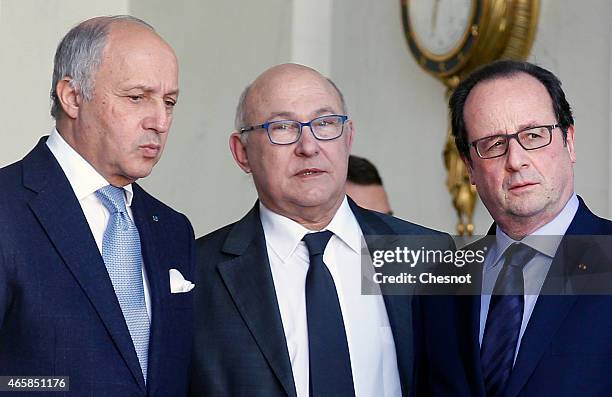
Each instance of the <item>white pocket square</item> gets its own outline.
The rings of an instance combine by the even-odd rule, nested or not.
[[[170,287],[171,293],[183,293],[191,291],[196,285],[185,279],[181,273],[176,269],[170,269],[169,272],[170,283]]]

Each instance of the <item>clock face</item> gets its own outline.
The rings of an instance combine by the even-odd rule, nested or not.
[[[476,0],[408,0],[410,23],[414,37],[422,49],[428,52],[435,58],[444,58],[453,54],[465,40],[472,23],[472,16]]]
[[[484,0],[400,0],[402,5],[402,16],[406,37],[411,51],[421,66],[428,71],[438,76],[448,76],[455,72],[465,65],[472,53],[477,39],[483,13]]]

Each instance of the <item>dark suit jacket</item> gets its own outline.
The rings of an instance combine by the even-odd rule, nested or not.
[[[259,215],[259,203],[241,220],[197,240],[198,264],[196,277],[198,288],[196,292],[195,339],[191,392],[192,396],[247,396],[252,397],[297,396],[291,366],[268,258],[264,234]],[[411,296],[390,295],[383,297],[395,341],[401,385],[405,395],[412,389],[413,357]],[[349,199],[350,206],[365,235],[431,235],[437,232],[379,213],[360,208]],[[448,238],[446,248],[454,243]]]
[[[601,246],[592,243],[597,239],[586,235],[612,235],[612,222],[595,216],[580,199],[579,208],[553,260],[542,289],[548,293],[539,296],[520,345],[520,349],[504,397],[556,396],[612,396],[612,295],[588,295],[592,283],[604,277],[609,281],[611,266],[608,246],[602,253]],[[418,309],[420,313],[418,344],[422,346],[418,371],[418,396],[485,396],[484,383],[481,369],[479,339],[480,295],[454,297],[432,296],[419,298]],[[567,293],[568,284],[570,289],[579,293]],[[560,279],[566,284],[562,291]]]
[[[189,280],[193,280],[194,250],[193,231],[187,218],[159,202],[134,183],[132,209],[141,240],[143,258],[149,282],[152,313],[148,374],[146,387],[132,341],[103,261],[82,210],[64,173],[45,143],[44,137],[24,159],[0,170],[0,375],[70,376],[70,396],[182,396],[186,394],[192,335],[192,293],[170,294],[169,269],[176,268]]]

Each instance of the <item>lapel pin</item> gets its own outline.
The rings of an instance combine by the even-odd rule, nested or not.
[[[154,222],[158,222],[159,219],[157,215],[153,215],[152,218]]]

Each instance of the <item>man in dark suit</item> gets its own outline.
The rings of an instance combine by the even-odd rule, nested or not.
[[[44,137],[25,158],[0,170],[0,375],[15,377],[36,376],[69,377],[69,396],[182,396],[186,394],[192,331],[191,283],[194,258],[193,231],[187,218],[153,198],[134,182],[148,175],[160,157],[168,134],[178,93],[177,61],[173,51],[146,22],[127,16],[94,18],[79,24],[64,37],[56,52],[52,88],[53,114],[57,126],[49,137]]]
[[[353,122],[347,118],[342,95],[334,84],[314,70],[293,63],[273,67],[262,74],[244,92],[237,108],[236,131],[230,136],[230,149],[241,170],[252,174],[259,199],[251,211],[238,221],[197,240],[199,260],[196,278],[196,331],[191,390],[193,396],[398,396],[411,394],[413,361],[411,300],[409,296],[366,295],[361,293],[361,239],[367,235],[430,234],[434,231],[379,213],[360,208],[347,198],[345,192],[348,159],[354,134]]]
[[[612,222],[595,216],[574,192],[573,168],[576,158],[574,147],[574,120],[560,82],[551,72],[527,62],[501,61],[484,67],[470,76],[457,87],[450,100],[453,132],[458,149],[466,164],[471,180],[495,222],[490,231],[492,243],[478,242],[471,249],[488,248],[484,264],[475,273],[482,288],[476,295],[453,297],[427,297],[421,299],[422,357],[418,370],[420,394],[430,396],[608,396],[612,390],[612,318],[609,314],[612,309],[610,274],[610,246],[605,236],[612,234]]]

